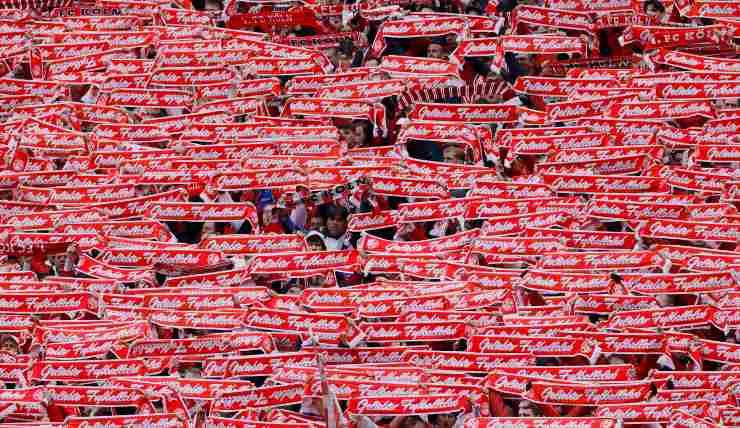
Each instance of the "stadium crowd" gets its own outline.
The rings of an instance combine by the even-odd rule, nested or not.
[[[95,4],[16,1],[0,11],[0,155],[0,382],[0,428],[616,428],[622,425],[700,428],[740,426],[740,248],[740,50],[740,3],[736,0],[358,0],[346,3],[316,0],[98,0]]]

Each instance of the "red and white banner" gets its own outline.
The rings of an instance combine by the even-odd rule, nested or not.
[[[675,50],[669,51],[662,48],[651,60],[657,63],[668,65],[686,70],[704,72],[736,72],[740,71],[740,60],[733,59],[717,58],[693,54]]]
[[[684,401],[675,401],[659,403],[644,403],[603,405],[598,407],[593,416],[620,419],[629,424],[652,423],[668,423],[671,419],[673,413],[677,411],[682,411],[696,417],[703,418],[709,417],[711,413],[709,408],[713,405],[709,401],[703,400],[688,400]]]
[[[611,418],[581,417],[576,418],[570,417],[475,417],[465,421],[465,428],[496,428],[514,425],[523,428],[533,428],[537,427],[548,428],[560,428],[575,425],[581,428],[616,428],[618,425],[617,419]]]
[[[634,403],[645,402],[652,394],[652,384],[650,380],[627,383],[622,383],[614,385],[586,385],[566,384],[543,381],[534,381],[525,395],[526,398],[532,401],[541,403],[563,405],[593,405]]]
[[[499,367],[516,367],[533,365],[535,358],[532,354],[524,353],[482,353],[460,352],[452,352],[417,350],[407,350],[403,356],[404,360],[418,367],[446,371],[458,371],[474,373],[487,373]]]
[[[668,191],[666,179],[660,177],[638,176],[609,176],[566,174],[543,174],[543,181],[556,192],[561,193],[582,193],[587,194],[610,193],[664,193]]]
[[[518,111],[518,107],[514,105],[490,104],[446,104],[424,103],[415,103],[413,109],[409,114],[409,118],[414,119],[430,121],[480,123],[512,123],[517,121]]]
[[[577,37],[544,35],[508,35],[501,37],[502,50],[508,52],[526,54],[557,54],[561,53],[586,55],[587,45],[582,38]],[[580,17],[575,19],[578,26],[582,25],[579,21]],[[562,16],[558,18],[568,20],[569,17]]]
[[[121,416],[95,417],[71,417],[65,420],[65,425],[71,428],[83,428],[103,425],[112,428],[143,428],[154,425],[164,428],[187,428],[188,422],[186,416],[173,413],[164,413],[160,414],[155,413],[148,414]]]
[[[467,34],[469,23],[461,17],[455,16],[448,17],[424,18],[393,21],[387,21],[381,24],[374,42],[371,47],[371,51],[374,56],[380,56],[385,49],[386,45],[385,37],[396,38],[427,37],[436,36],[442,36],[448,34],[455,34],[462,36]]]
[[[695,241],[736,242],[738,234],[740,230],[740,224],[728,223],[720,223],[700,222],[660,219],[643,221],[636,229],[636,233],[641,237],[688,240]]]
[[[512,14],[512,25],[515,29],[519,24],[523,24],[554,28],[559,28],[578,31],[584,31],[590,33],[594,32],[594,24],[593,19],[589,13],[573,10],[566,10],[566,8],[550,8],[525,5],[517,5]]]
[[[660,309],[625,311],[611,314],[609,318],[608,324],[610,328],[618,329],[639,328],[651,328],[655,327],[670,328],[668,327],[676,328],[698,326],[706,325],[711,321],[713,314],[716,310],[712,307],[704,305],[696,305],[692,306],[685,306]]]
[[[113,377],[130,376],[140,376],[149,374],[149,370],[142,359],[121,359],[117,360],[98,360],[76,361],[40,361],[32,367],[31,379],[46,381],[77,382],[88,381],[86,382],[105,380]]]

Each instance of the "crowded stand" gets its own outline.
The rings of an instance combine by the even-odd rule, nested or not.
[[[0,428],[623,428],[740,428],[740,35],[740,0],[685,0],[107,0],[85,3],[62,0],[0,0],[0,379]]]

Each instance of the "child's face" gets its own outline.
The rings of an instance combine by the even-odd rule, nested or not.
[[[347,221],[342,218],[328,218],[327,221],[327,231],[330,237],[338,237],[342,235],[346,232],[347,226]]]
[[[312,240],[308,241],[307,245],[310,251],[323,251],[324,249],[321,243],[315,240]]]

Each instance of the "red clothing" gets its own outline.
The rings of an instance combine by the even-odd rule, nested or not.
[[[64,422],[65,419],[70,416],[77,416],[79,413],[76,408],[73,407],[59,406],[49,403],[46,407],[47,412],[50,422]]]
[[[50,271],[50,267],[46,263],[46,256],[43,254],[34,254],[31,261],[31,269],[35,272],[41,274],[48,275]]]
[[[621,46],[618,39],[624,30],[624,27],[618,28],[609,28],[604,30],[606,33],[606,39],[608,47],[610,50],[610,56],[626,56],[632,54],[632,49],[630,45],[625,46]]]
[[[412,241],[417,241],[429,239],[427,233],[426,229],[423,224],[416,224],[413,230],[409,235],[409,240]]]
[[[285,232],[282,225],[278,223],[271,223],[263,227],[263,231],[268,234],[281,234],[285,233]]]

